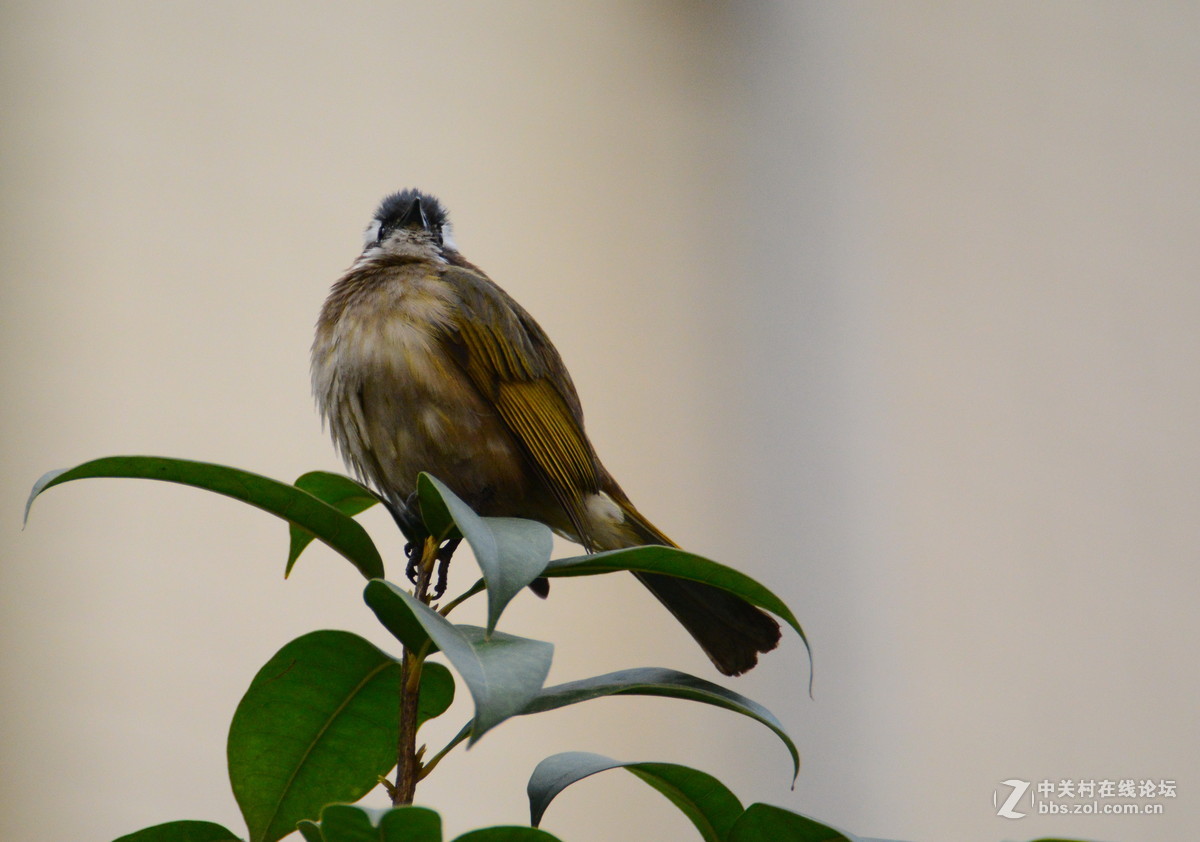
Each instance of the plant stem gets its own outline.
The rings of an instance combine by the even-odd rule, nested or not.
[[[472,587],[462,594],[452,600],[438,611],[444,617],[448,615],[453,609],[469,598],[485,590],[484,582],[481,578]]]
[[[413,651],[405,647],[402,658],[401,709],[397,761],[396,783],[392,790],[392,800],[394,806],[411,804],[422,772],[421,753],[416,746],[416,738],[420,682],[424,659],[423,653]],[[428,604],[430,600],[428,585],[437,560],[439,543],[435,538],[427,537],[423,544],[414,596],[423,603]]]
[[[422,779],[430,773],[442,759],[453,749],[467,739],[470,734],[472,723],[469,722],[452,740],[427,762],[423,766],[420,776]]]

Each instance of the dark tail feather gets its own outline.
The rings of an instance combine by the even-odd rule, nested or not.
[[[667,608],[699,644],[721,673],[732,676],[746,672],[757,664],[758,654],[774,650],[781,637],[780,626],[771,616],[743,599],[716,587],[698,582],[659,574],[635,573],[638,578]],[[628,523],[638,534],[636,543],[678,546],[637,512],[625,499],[624,508]]]
[[[746,672],[757,664],[758,653],[768,652],[777,646],[781,635],[779,624],[764,612],[740,598],[713,586],[693,581],[663,575],[636,573],[637,577],[668,609],[700,645],[721,673],[732,676]]]

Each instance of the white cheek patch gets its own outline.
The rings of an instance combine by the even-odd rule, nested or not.
[[[375,258],[383,253],[383,249],[368,243],[362,254],[356,260],[351,269],[355,270],[363,268],[369,264]]]
[[[380,221],[375,218],[367,227],[364,232],[364,247],[374,244],[378,238],[381,225]]]
[[[458,247],[453,235],[453,230],[451,225],[448,221],[443,224],[441,231],[442,239],[444,247],[451,250],[458,251]]]

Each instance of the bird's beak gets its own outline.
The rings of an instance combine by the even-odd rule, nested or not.
[[[421,199],[417,197],[413,201],[403,216],[398,223],[399,227],[429,229],[428,221],[422,207]]]

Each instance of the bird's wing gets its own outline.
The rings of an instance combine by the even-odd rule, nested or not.
[[[485,276],[453,266],[443,275],[460,293],[461,315],[445,336],[450,351],[477,389],[494,407],[558,502],[564,507],[580,538],[586,541],[584,495],[600,491],[600,473],[595,454],[583,430],[582,410],[570,376],[548,337],[524,309]]]

